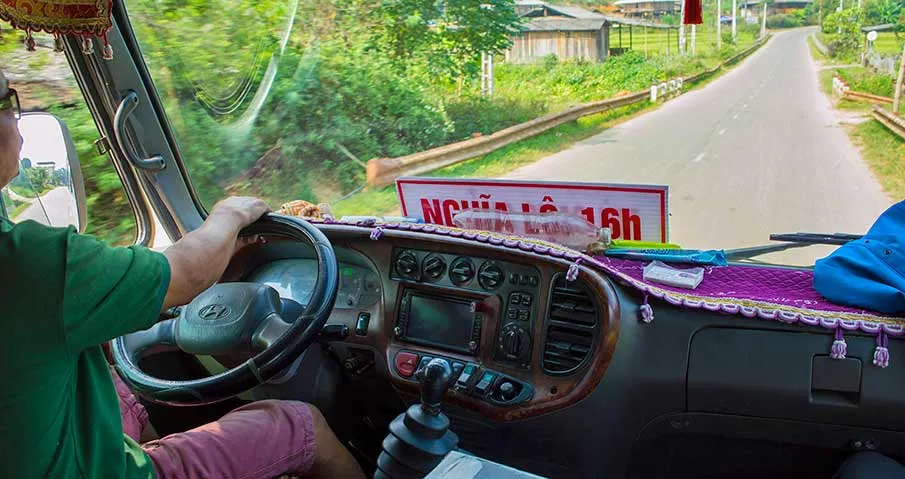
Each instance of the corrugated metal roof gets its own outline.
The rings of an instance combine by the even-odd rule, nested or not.
[[[678,29],[678,26],[674,26],[660,23],[656,23],[639,19],[624,17],[619,17],[607,16],[606,19],[609,24],[619,24],[652,28],[663,29]]]
[[[563,17],[539,17],[532,19],[523,25],[525,31],[589,31],[597,31],[601,29],[606,22],[605,18],[595,19],[583,19]]]
[[[579,19],[603,19],[604,16],[596,12],[578,7],[559,5],[549,3],[535,0],[516,0],[515,4],[519,6],[528,7],[536,7],[540,8],[545,7],[550,10],[552,10],[563,14],[563,16]]]
[[[677,0],[616,0],[613,4],[617,6],[638,4],[645,3],[673,3],[677,4],[681,3]]]
[[[602,14],[578,7],[555,5],[551,5],[552,8],[574,18],[583,19],[601,19],[606,18]]]
[[[861,27],[860,31],[866,33],[872,31],[884,32],[885,31],[893,31],[897,29],[897,24],[882,24],[880,25],[865,26]]]

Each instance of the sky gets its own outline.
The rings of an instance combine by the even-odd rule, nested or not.
[[[19,121],[19,128],[24,141],[19,158],[29,158],[36,167],[38,163],[53,161],[56,169],[68,167],[66,148],[61,127],[55,118],[49,115],[41,114],[37,115],[24,115]]]

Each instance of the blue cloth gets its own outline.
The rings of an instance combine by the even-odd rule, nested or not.
[[[839,304],[891,314],[905,313],[905,200],[892,206],[879,217],[865,236],[842,246],[827,257],[817,261],[814,268],[814,289],[830,301]]]

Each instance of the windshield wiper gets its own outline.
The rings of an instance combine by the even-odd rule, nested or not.
[[[780,241],[784,243],[734,249],[725,251],[727,259],[736,261],[744,259],[748,259],[765,254],[783,251],[790,249],[810,246],[818,244],[835,245],[843,245],[853,240],[861,239],[862,235],[842,233],[825,234],[821,233],[799,233],[771,234],[769,238],[772,241]]]
[[[851,241],[860,239],[863,235],[840,233],[827,234],[819,233],[807,233],[797,232],[799,233],[771,234],[769,238],[772,241],[779,241],[796,243],[817,244],[842,245]]]

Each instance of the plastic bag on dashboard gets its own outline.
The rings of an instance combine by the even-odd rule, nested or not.
[[[599,228],[582,217],[561,213],[535,213],[503,212],[495,210],[470,209],[462,211],[454,216],[453,223],[460,228],[487,231],[533,238],[562,245],[580,251],[588,251],[593,243],[609,243],[609,228]]]

